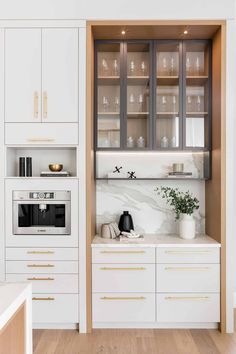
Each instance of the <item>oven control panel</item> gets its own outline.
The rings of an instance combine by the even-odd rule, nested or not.
[[[29,194],[29,198],[32,199],[54,199],[54,193],[52,192],[30,192]]]

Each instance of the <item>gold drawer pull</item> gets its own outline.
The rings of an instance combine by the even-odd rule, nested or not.
[[[54,251],[27,251],[27,254],[54,254]]]
[[[146,268],[142,267],[101,267],[100,270],[123,270],[127,271],[132,270],[137,271],[142,270],[146,270]]]
[[[39,114],[38,109],[38,93],[36,90],[34,93],[34,118],[38,118],[38,112]]]
[[[27,278],[28,281],[52,281],[56,279],[48,277],[42,278],[37,277],[33,277],[31,278]]]
[[[200,250],[202,251],[194,250],[166,250],[165,253],[168,254],[207,254],[213,252],[210,250]]]
[[[56,299],[53,297],[45,297],[47,298],[41,297],[33,297],[32,300],[37,301],[52,301]]]
[[[100,251],[101,254],[142,254],[146,253],[145,251],[141,250],[129,250],[125,251],[121,250],[117,251],[119,250],[115,251],[107,251],[103,250],[105,251]]]
[[[53,138],[44,138],[37,137],[33,138],[28,138],[27,141],[30,142],[53,142],[56,140]]]
[[[43,96],[43,117],[46,118],[47,118],[47,93],[48,92],[44,91]]]
[[[208,300],[209,298],[209,296],[169,296],[164,298],[166,299],[164,300],[190,300],[197,301]]]
[[[165,267],[165,270],[168,271],[206,271],[210,269],[210,267]]]
[[[108,297],[105,296],[100,298],[102,300],[145,300],[146,298],[142,296],[136,297]]]
[[[28,264],[27,267],[33,267],[31,268],[38,267],[47,267],[45,268],[50,267],[54,267],[54,265],[52,264]]]

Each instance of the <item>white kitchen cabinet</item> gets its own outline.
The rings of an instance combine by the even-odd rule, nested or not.
[[[41,118],[41,107],[40,103],[41,99],[41,29],[33,28],[35,29],[6,29],[5,32],[5,121],[10,122],[40,122]]]
[[[42,119],[43,122],[78,122],[78,30],[69,28],[57,29],[42,29],[42,108],[43,106]]]
[[[78,122],[78,29],[74,28],[56,28],[38,29],[32,28],[24,29],[20,28],[18,29],[6,29],[6,42],[5,46],[6,50],[5,73],[5,122],[15,122],[13,123],[26,122],[36,123],[45,122]]]

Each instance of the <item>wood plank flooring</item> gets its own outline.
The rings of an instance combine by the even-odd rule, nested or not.
[[[74,330],[34,330],[33,338],[34,340],[34,354],[236,354],[236,332],[233,334],[222,334],[216,330],[177,330],[157,329],[153,330],[147,329],[128,330],[122,329],[95,329],[92,334],[80,334]]]

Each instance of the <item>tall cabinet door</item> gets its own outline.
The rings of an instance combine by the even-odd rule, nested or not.
[[[70,28],[43,29],[42,32],[42,122],[78,122],[78,39],[78,29]]]
[[[41,29],[6,29],[5,34],[5,122],[40,122],[41,120],[40,101],[41,97]]]

